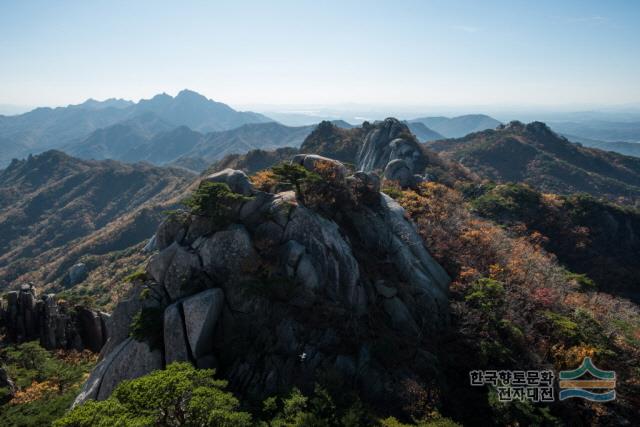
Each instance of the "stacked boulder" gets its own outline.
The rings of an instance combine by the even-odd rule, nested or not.
[[[434,372],[434,359],[425,348],[433,348],[448,320],[448,275],[427,251],[413,225],[396,202],[379,191],[380,183],[376,175],[360,172],[350,176],[342,163],[313,155],[296,156],[294,162],[312,171],[320,161],[334,167],[336,184],[352,195],[349,202],[338,203],[320,212],[303,204],[294,192],[269,193],[255,190],[244,173],[229,169],[207,177],[206,181],[227,184],[231,191],[244,195],[231,204],[227,222],[185,212],[171,215],[160,226],[153,240],[158,251],[149,258],[144,281],[134,288],[129,298],[119,303],[107,324],[109,339],[102,352],[102,358],[76,400],[76,405],[90,399],[106,399],[118,382],[141,375],[175,361],[188,361],[201,368],[215,368],[239,394],[259,398],[296,387],[308,389],[325,374],[333,373],[348,385],[361,388],[369,399],[385,399],[391,389],[401,389],[404,380]],[[149,339],[139,342],[130,337],[129,326],[136,315],[146,309],[162,313],[157,323],[162,329],[162,345],[154,346]]]
[[[79,350],[88,349],[95,352],[99,352],[107,340],[105,323],[108,319],[108,314],[97,311],[81,306],[71,307],[64,302],[58,303],[53,294],[46,294],[39,298],[34,287],[30,284],[21,285],[20,290],[8,292],[0,308],[0,317],[7,333],[7,337],[10,342],[22,342],[34,340],[39,340],[41,345],[47,349],[74,349]]]
[[[382,171],[385,179],[398,182],[402,188],[412,187],[424,180],[420,173],[424,172],[427,160],[419,143],[405,124],[393,118],[388,118],[382,122],[378,122],[374,125],[365,127],[369,129],[365,136],[357,157],[357,168],[363,172]]]

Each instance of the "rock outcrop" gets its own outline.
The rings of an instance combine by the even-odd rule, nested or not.
[[[80,283],[85,280],[88,274],[87,266],[83,263],[79,263],[72,266],[67,273],[63,280],[64,285],[69,287]]]
[[[216,176],[216,182],[225,182],[235,191],[252,197],[232,204],[226,222],[185,212],[170,216],[158,229],[155,240],[158,250],[147,265],[147,278],[128,299],[119,303],[107,325],[109,340],[103,351],[103,357],[75,402],[106,398],[117,382],[144,374],[174,361],[189,361],[199,367],[216,367],[238,392],[257,399],[296,386],[308,390],[323,375],[335,375],[349,387],[361,387],[368,399],[384,399],[390,390],[400,389],[404,380],[432,370],[433,357],[424,349],[436,347],[439,333],[448,324],[448,275],[431,257],[399,204],[380,192],[380,178],[362,171],[350,176],[340,162],[316,156],[300,156],[294,161],[313,171],[319,160],[337,169],[328,188],[341,194],[330,199],[322,210],[303,204],[293,191],[272,194],[254,190],[235,170]],[[146,306],[162,313],[158,320],[163,340],[160,351],[129,337],[129,323]],[[305,194],[304,201],[327,193],[322,191],[314,195]],[[400,153],[401,142],[387,153]],[[365,161],[377,168],[378,157]],[[134,362],[124,364],[125,356]],[[229,185],[239,179],[241,185]]]
[[[253,188],[247,176],[244,172],[227,168],[219,172],[210,175],[205,178],[205,181],[211,182],[226,183],[233,192],[248,196],[253,194]]]
[[[94,352],[99,352],[107,340],[107,332],[105,323],[109,318],[108,314],[97,311],[81,306],[72,307],[64,301],[58,302],[53,294],[44,295],[39,298],[34,287],[29,284],[24,284],[19,291],[12,291],[7,293],[0,309],[0,316],[7,333],[7,337],[10,342],[23,342],[33,340],[39,340],[41,345],[47,349],[75,349],[79,350],[88,349]]]
[[[367,172],[379,170],[384,172],[384,177],[389,180],[397,181],[403,187],[413,186],[420,180],[419,174],[423,172],[427,162],[426,158],[419,143],[409,130],[406,124],[391,117],[381,122],[377,122],[373,125],[369,125],[368,130],[364,136],[362,145],[358,153],[356,165],[358,169]]]
[[[120,382],[129,379],[133,379],[162,368],[162,353],[158,350],[151,350],[147,344],[139,342],[132,338],[127,338],[120,343],[95,367],[73,404],[78,404],[89,399],[100,400],[106,399]]]

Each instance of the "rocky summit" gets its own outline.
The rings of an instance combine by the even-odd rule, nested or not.
[[[199,204],[190,203],[191,210],[172,213],[159,227],[153,239],[155,251],[128,297],[120,302],[106,323],[108,340],[102,350],[101,359],[76,400],[76,405],[90,399],[105,400],[120,381],[141,376],[175,361],[188,361],[200,368],[214,367],[240,394],[256,399],[287,390],[293,385],[308,391],[319,378],[330,376],[361,390],[363,397],[376,402],[398,394],[403,381],[416,377],[435,377],[437,358],[433,355],[439,334],[448,323],[448,275],[426,250],[413,224],[394,200],[380,192],[379,177],[365,172],[350,173],[343,163],[320,156],[302,154],[286,166],[295,172],[314,175],[314,198],[333,194],[318,204],[311,194],[291,191],[259,191],[241,171],[227,169],[204,178],[197,192]],[[406,153],[404,143],[397,142],[387,150]],[[375,156],[366,157],[377,168]]]

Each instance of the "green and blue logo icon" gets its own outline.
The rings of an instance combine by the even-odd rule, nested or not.
[[[560,371],[559,376],[559,386],[560,388],[559,399],[563,400],[574,397],[581,398],[596,402],[607,402],[615,399],[616,395],[615,389],[616,381],[616,375],[614,371],[604,371],[597,368],[593,363],[590,357],[585,357],[582,363],[577,369],[569,371]],[[579,379],[588,373],[593,379]],[[592,390],[598,390],[598,393]]]

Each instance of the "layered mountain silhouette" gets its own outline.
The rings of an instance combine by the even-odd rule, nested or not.
[[[596,148],[602,150],[615,152],[629,156],[640,157],[640,143],[636,142],[614,141],[604,141],[576,136],[574,135],[564,134],[564,136],[572,142],[578,143],[588,147]]]
[[[479,114],[473,115],[465,115],[451,118],[445,117],[423,117],[410,120],[409,123],[420,123],[432,130],[442,135],[447,138],[460,138],[470,133],[490,129],[494,129],[502,123],[490,116]]]
[[[11,159],[24,157],[30,153],[37,153],[53,148],[61,148],[79,144],[93,132],[117,124],[135,129],[116,128],[92,137],[90,143],[96,145],[105,144],[113,134],[121,145],[131,141],[134,146],[139,134],[155,133],[180,126],[186,126],[197,132],[223,131],[236,128],[245,124],[270,122],[270,119],[258,113],[237,111],[225,104],[211,100],[193,91],[183,90],[175,97],[165,94],[157,95],[150,99],[134,103],[128,101],[111,99],[102,102],[89,100],[82,104],[56,108],[39,108],[27,113],[16,116],[0,116],[0,167],[7,164]],[[102,159],[108,153],[109,149],[97,149],[102,152]],[[130,140],[125,135],[129,132],[133,132]],[[89,147],[88,152],[96,149]]]
[[[411,132],[417,137],[420,142],[428,142],[442,139],[446,139],[443,135],[431,129],[421,122],[408,122],[407,125]]]
[[[561,121],[548,123],[552,129],[564,135],[572,135],[579,138],[585,138],[608,142],[628,142],[635,143],[640,142],[640,122],[636,121],[614,121],[595,119],[576,121]]]
[[[273,149],[286,146],[300,146],[309,133],[313,130],[315,126],[290,127],[275,122],[248,124],[230,130],[205,133],[197,132],[186,126],[172,127],[155,115],[147,113],[134,119],[95,131],[84,140],[63,148],[70,154],[85,159],[112,159],[128,162],[146,161],[158,165],[171,163],[197,171],[201,171],[207,165],[229,154],[242,153],[256,149]]]

